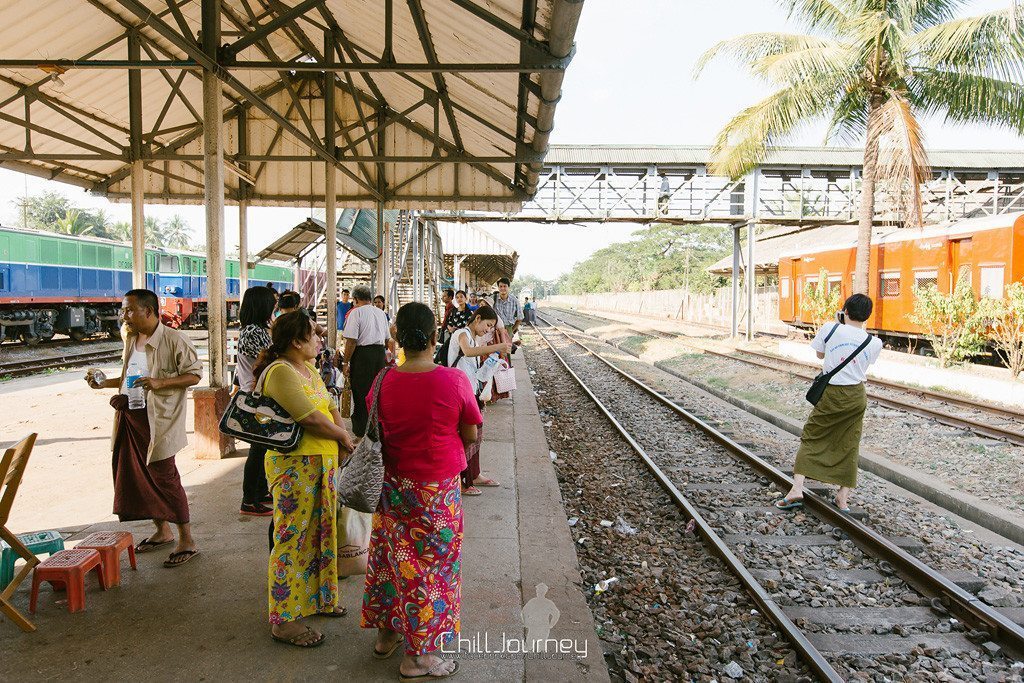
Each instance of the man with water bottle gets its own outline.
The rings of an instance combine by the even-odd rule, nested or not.
[[[185,422],[187,401],[186,390],[201,381],[202,363],[193,344],[185,334],[160,324],[159,301],[155,293],[145,289],[133,289],[123,297],[121,313],[125,343],[121,376],[107,379],[99,370],[89,369],[85,379],[93,389],[116,388],[120,391],[109,401],[116,411],[112,438],[114,491],[113,511],[121,521],[152,520],[156,528],[155,532],[136,546],[136,552],[147,552],[175,541],[170,523],[178,527],[177,545],[164,563],[165,567],[178,567],[199,553],[191,535],[188,503],[175,462],[175,455],[187,445]]]

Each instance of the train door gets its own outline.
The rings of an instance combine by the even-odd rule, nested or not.
[[[972,238],[967,238],[954,240],[950,241],[951,249],[950,287],[949,291],[953,292],[960,281],[965,279],[968,285],[973,287],[972,272],[972,255],[973,247]]]

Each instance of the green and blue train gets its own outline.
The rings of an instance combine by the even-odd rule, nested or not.
[[[19,339],[31,344],[51,339],[57,332],[78,340],[101,333],[116,337],[119,333],[118,312],[123,293],[132,288],[132,246],[110,240],[4,227],[0,226],[0,340]],[[163,321],[173,326],[191,327],[206,324],[207,266],[205,256],[194,252],[146,248],[146,287],[159,294]],[[293,287],[293,271],[286,266],[261,263],[250,269],[249,280],[253,285],[271,283],[279,292]],[[238,260],[226,260],[228,312],[229,320],[237,316],[240,284]]]

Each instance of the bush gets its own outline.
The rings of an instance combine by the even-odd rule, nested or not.
[[[964,360],[982,351],[984,347],[983,324],[970,282],[962,278],[951,294],[942,294],[934,283],[923,288],[913,287],[914,311],[910,316],[911,321],[925,328],[925,338],[929,341],[942,368]]]
[[[992,343],[997,353],[1003,360],[1009,369],[1012,377],[1016,378],[1024,369],[1024,284],[1016,282],[1006,286],[1006,299],[984,298],[979,306],[979,312],[984,322],[987,337]]]
[[[834,317],[841,307],[841,291],[838,287],[832,288],[828,280],[828,272],[824,269],[820,269],[817,283],[808,283],[805,287],[801,303],[801,310],[806,317],[805,322],[811,322],[817,328]]]

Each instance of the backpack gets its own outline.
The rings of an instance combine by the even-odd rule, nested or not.
[[[444,343],[440,345],[434,356],[434,362],[438,365],[445,367],[454,367],[464,355],[461,346],[453,365],[449,366],[448,362],[450,346],[455,333],[448,337]]]

